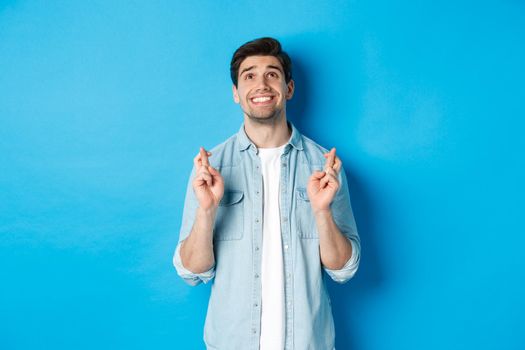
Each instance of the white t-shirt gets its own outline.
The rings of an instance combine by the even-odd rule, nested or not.
[[[284,348],[285,311],[283,257],[280,221],[279,198],[279,191],[281,164],[280,157],[284,150],[285,145],[275,148],[259,148],[258,156],[260,157],[263,180],[263,233],[261,279],[262,288],[261,323],[260,350],[280,350]]]

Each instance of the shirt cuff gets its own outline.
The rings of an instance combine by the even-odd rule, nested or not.
[[[352,255],[346,263],[341,269],[337,270],[332,270],[324,267],[324,269],[333,280],[339,283],[345,283],[354,276],[358,268],[360,259],[360,247],[358,243],[352,239],[348,238],[351,244],[352,248]]]
[[[206,283],[214,277],[215,273],[215,265],[210,268],[209,270],[202,273],[194,273],[190,271],[183,266],[182,261],[180,255],[181,242],[177,245],[173,260],[173,264],[175,267],[179,276],[184,279],[185,282],[192,286],[194,286],[202,282]]]

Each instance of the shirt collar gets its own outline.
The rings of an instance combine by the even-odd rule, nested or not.
[[[237,134],[237,139],[240,151],[243,151],[247,149],[252,145],[257,152],[257,148],[254,143],[250,140],[245,131],[244,126],[244,122],[243,122]],[[292,133],[290,138],[285,147],[285,150],[289,144],[290,145],[298,150],[303,150],[303,143],[302,138],[300,133],[290,121],[287,121],[288,126],[292,128]]]

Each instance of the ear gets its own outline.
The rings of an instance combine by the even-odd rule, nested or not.
[[[295,87],[294,80],[292,79],[288,82],[287,87],[286,99],[289,100],[293,97]]]
[[[240,103],[240,99],[238,93],[237,87],[234,85],[232,85],[232,89],[234,102],[238,104]]]

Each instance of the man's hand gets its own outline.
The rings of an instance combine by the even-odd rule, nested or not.
[[[315,171],[309,179],[307,187],[307,191],[314,214],[323,211],[329,210],[330,205],[340,185],[338,179],[338,175],[342,166],[342,162],[335,154],[335,148],[332,148],[330,152],[323,154],[326,159],[324,171]]]
[[[208,160],[208,156],[211,156],[211,153],[206,151],[202,146],[199,153],[194,159],[194,164],[196,171],[196,175],[193,181],[193,188],[200,207],[205,210],[216,209],[224,193],[224,182],[222,177],[219,172],[210,165]]]

